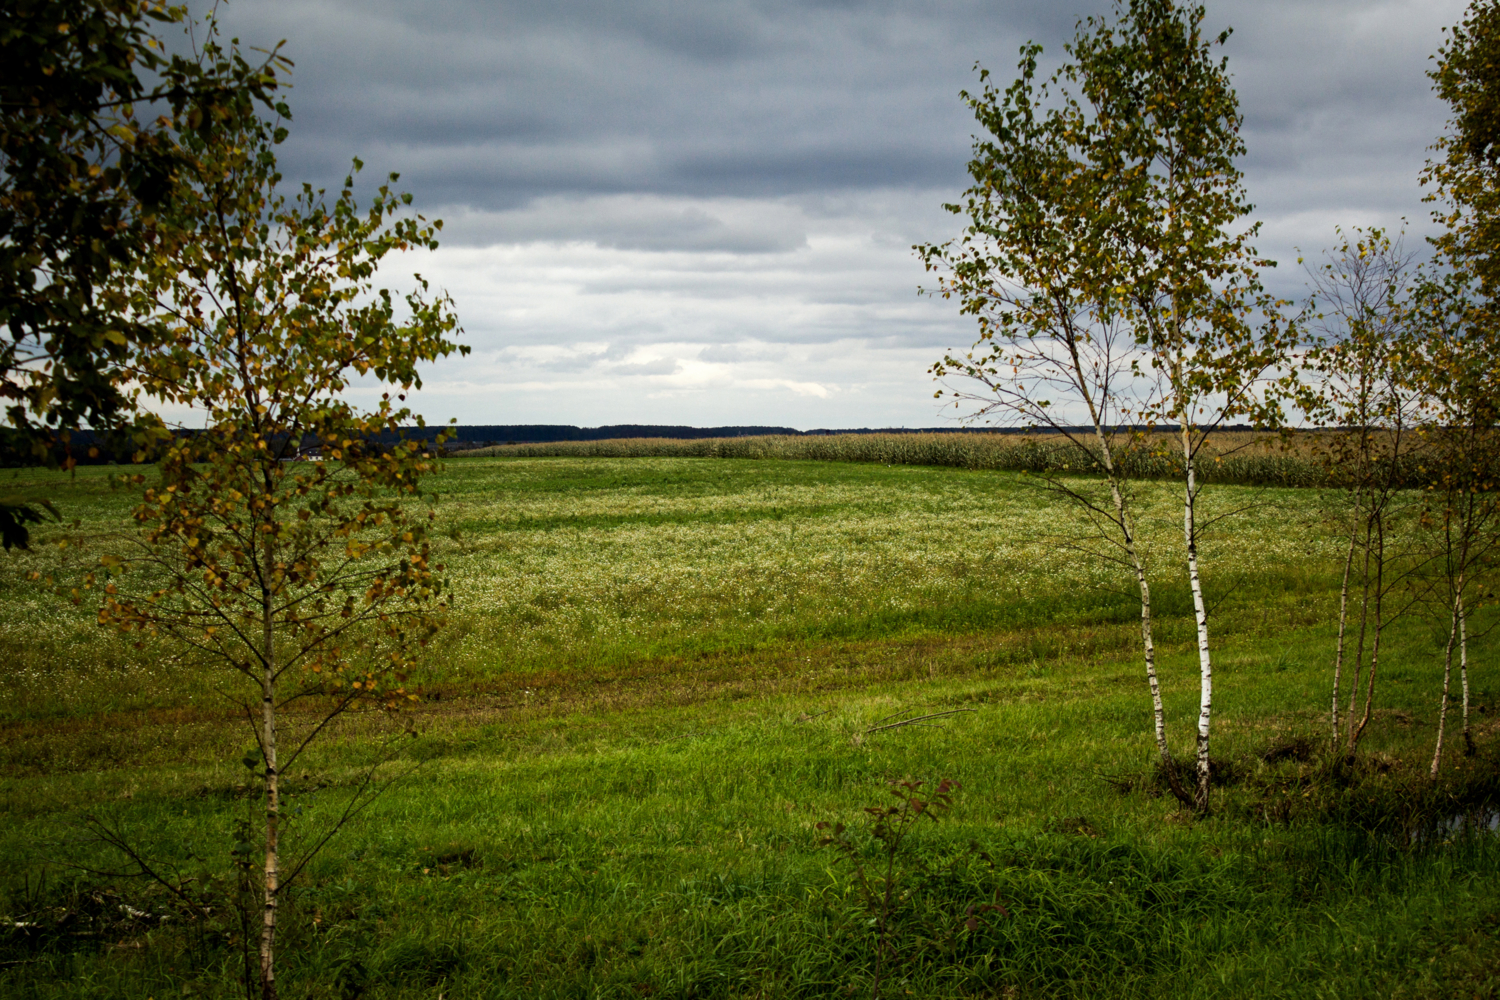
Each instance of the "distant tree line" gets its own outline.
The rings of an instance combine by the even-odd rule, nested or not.
[[[454,424],[435,427],[412,425],[371,434],[370,443],[390,445],[405,440],[434,444],[442,436],[442,448],[448,453],[500,446],[636,439],[694,440],[763,437],[813,437],[855,435],[1024,434],[1030,429],[1007,426],[955,426],[920,428],[888,427],[797,430],[789,427],[755,426],[694,427],[679,425],[646,425],[628,424],[585,427],[570,425],[471,425]],[[176,428],[165,431],[143,447],[131,440],[122,441],[116,435],[87,428],[72,429],[66,440],[56,436],[40,452],[34,439],[9,428],[0,428],[0,467],[127,464],[143,459],[155,462],[170,439],[195,434],[193,429]],[[316,447],[316,440],[310,439],[298,447],[304,453]],[[1235,425],[1225,430],[1253,430],[1248,425]]]
[[[620,424],[588,428],[569,425],[453,425],[447,430],[452,434],[447,447],[449,451],[507,445],[538,444],[572,441],[593,441],[623,439],[664,439],[687,440],[775,436],[798,437],[853,435],[1026,433],[1027,428],[999,426],[955,426],[912,428],[898,427],[820,428],[803,431],[788,427],[742,426],[694,427],[676,425],[652,425]],[[420,431],[408,428],[402,431],[415,435],[434,434],[435,430]]]

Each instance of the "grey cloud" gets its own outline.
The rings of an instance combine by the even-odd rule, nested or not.
[[[672,375],[681,370],[681,362],[674,358],[662,358],[636,362],[623,360],[635,352],[637,345],[621,339],[608,345],[602,350],[583,350],[572,353],[540,358],[518,354],[513,349],[500,352],[509,367],[567,375],[577,375],[591,372],[615,376],[637,376]]]
[[[587,242],[614,249],[751,254],[788,252],[806,246],[806,232],[794,214],[774,204],[741,205],[738,212],[726,213],[711,207],[647,196],[584,198],[550,197],[538,198],[523,207],[503,212],[474,211],[463,206],[433,213],[444,217],[444,242],[451,245],[478,246],[501,244]]]
[[[1077,17],[1108,10],[1104,2],[797,2],[793,0],[730,0],[709,5],[685,0],[559,0],[550,4],[477,1],[234,0],[225,19],[248,42],[288,37],[288,51],[298,62],[292,99],[296,117],[285,155],[288,176],[336,180],[356,152],[380,173],[394,168],[423,205],[456,204],[491,210],[519,209],[540,197],[615,194],[769,197],[890,187],[963,187],[973,121],[955,95],[975,82],[969,69],[976,58],[1006,80],[1020,41],[1036,37],[1056,59]],[[1409,178],[1442,121],[1423,76],[1441,24],[1456,20],[1461,3],[1240,0],[1210,7],[1207,27],[1237,29],[1225,49],[1247,112],[1248,169],[1278,174],[1278,200],[1315,175],[1401,164],[1391,175]]]
[[[780,345],[733,343],[731,344],[713,344],[703,349],[698,355],[698,360],[711,363],[735,364],[749,362],[775,362],[783,360],[789,356],[786,348]]]
[[[580,373],[596,367],[600,361],[598,355],[570,355],[561,357],[541,360],[531,360],[511,363],[524,365],[544,371],[562,373]]]
[[[801,426],[933,422],[926,365],[973,340],[974,322],[943,301],[916,297],[924,276],[908,247],[957,235],[962,223],[938,208],[966,187],[973,119],[956,94],[977,84],[970,67],[980,59],[1002,86],[1012,77],[1021,41],[1040,40],[1054,66],[1079,16],[1109,13],[1105,0],[590,0],[230,0],[224,22],[249,45],[285,38],[296,62],[293,131],[281,157],[288,179],[335,183],[358,153],[376,178],[396,169],[424,215],[445,217],[444,249],[420,269],[454,292],[472,345],[497,359],[484,377],[497,386],[530,379],[533,388],[473,389],[469,422],[616,422],[651,415],[665,423],[790,422]],[[1337,225],[1409,222],[1416,247],[1429,222],[1416,177],[1445,116],[1424,75],[1444,25],[1458,21],[1464,0],[1236,0],[1209,5],[1207,28],[1236,28],[1225,49],[1246,118],[1246,185],[1263,226],[1258,249],[1283,263],[1267,280],[1278,295],[1303,291],[1295,246],[1315,256]],[[748,369],[765,378],[844,385],[825,400],[732,380]],[[689,383],[702,370],[734,387]],[[664,382],[682,394],[662,403]]]
[[[236,0],[225,15],[232,30],[248,41],[285,37],[297,66],[291,100],[296,121],[284,156],[289,176],[323,181],[339,176],[356,152],[379,171],[398,170],[423,202],[508,208],[544,194],[630,192],[756,195],[962,180],[969,118],[956,97],[976,57],[1010,64],[1030,7],[971,2],[944,4],[659,3],[575,2],[525,5],[454,1],[407,5],[319,0],[293,5],[272,0]]]
[[[740,345],[731,344],[729,345],[712,345],[700,352],[699,360],[711,363],[735,363],[746,360],[746,353]]]
[[[678,360],[670,358],[664,358],[647,362],[618,364],[612,366],[608,369],[611,374],[626,376],[638,376],[669,375],[676,374],[682,367]]]

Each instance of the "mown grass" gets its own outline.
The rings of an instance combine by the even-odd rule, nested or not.
[[[284,997],[818,997],[867,995],[875,947],[851,868],[821,844],[821,820],[864,830],[862,808],[887,801],[886,781],[905,776],[962,782],[952,814],[917,831],[901,861],[891,996],[996,997],[1495,996],[1500,844],[1459,829],[1406,835],[1372,820],[1374,807],[1411,787],[1431,749],[1439,646],[1431,623],[1412,617],[1394,631],[1365,770],[1264,751],[1321,732],[1339,551],[1324,525],[1332,494],[1222,487],[1208,501],[1225,519],[1204,554],[1219,649],[1215,756],[1226,763],[1213,817],[1192,823],[1149,787],[1153,749],[1129,590],[1090,558],[1065,509],[1009,473],[780,461],[506,459],[452,462],[440,482],[446,526],[463,530],[443,555],[465,600],[424,684],[428,699],[398,719],[367,712],[346,719],[297,770],[293,836],[306,846],[369,772],[394,783],[310,865],[284,923]],[[0,594],[10,693],[0,734],[0,849],[9,861],[0,889],[0,995],[39,996],[235,996],[241,939],[232,907],[236,823],[253,814],[252,778],[237,761],[251,737],[199,665],[115,642],[23,574],[58,567],[55,548],[7,560]],[[1140,498],[1161,601],[1163,666],[1174,743],[1187,748],[1198,686],[1185,593],[1175,572],[1177,506],[1167,487],[1142,486]],[[79,561],[109,545],[129,505],[95,476],[11,484],[50,491],[79,526],[62,529]],[[199,926],[150,880],[101,876],[130,867],[81,826],[86,813],[119,830],[163,871],[220,885],[220,906]],[[1472,656],[1481,756],[1455,759],[1440,792],[1483,791],[1494,774],[1495,642],[1487,635]],[[866,732],[892,712],[973,708],[935,727]],[[1006,908],[966,928],[967,907],[998,902]]]

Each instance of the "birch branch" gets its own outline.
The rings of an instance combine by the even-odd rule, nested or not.
[[[898,722],[873,726],[864,731],[868,734],[920,723],[932,719],[940,718],[962,713],[974,713],[978,710],[965,708],[944,711],[916,717]]]

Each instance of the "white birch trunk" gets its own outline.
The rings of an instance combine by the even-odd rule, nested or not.
[[[1195,808],[1201,813],[1208,812],[1210,779],[1210,730],[1212,711],[1212,669],[1206,608],[1203,596],[1197,558],[1195,519],[1196,481],[1191,446],[1191,431],[1183,417],[1182,438],[1185,467],[1186,487],[1184,499],[1184,533],[1190,582],[1196,621],[1200,667],[1200,706],[1197,735],[1197,786],[1195,792]]]
[[[1444,739],[1446,716],[1448,705],[1453,657],[1459,626],[1460,599],[1455,597],[1450,624],[1450,634],[1446,645],[1445,662],[1434,753],[1430,769],[1430,778],[1436,781],[1439,771]]]
[[[1153,708],[1154,730],[1160,758],[1164,765],[1170,765],[1171,757],[1166,735],[1163,703],[1154,658],[1154,643],[1152,631],[1152,615],[1149,585],[1132,537],[1127,539],[1127,546],[1137,578],[1141,602],[1141,627],[1144,659]]]
[[[1383,631],[1383,612],[1384,526],[1382,520],[1376,527],[1376,574],[1374,592],[1374,633],[1371,645],[1371,653],[1365,691],[1365,703],[1364,712],[1359,725],[1350,731],[1350,754],[1354,753],[1360,740],[1372,717],[1373,701],[1378,669],[1378,661]]]
[[[1087,406],[1110,489],[1125,547],[1137,580],[1141,602],[1141,629],[1144,661],[1153,708],[1154,733],[1161,761],[1167,768],[1176,794],[1176,780],[1170,769],[1170,751],[1166,736],[1164,709],[1155,661],[1150,590],[1144,567],[1130,521],[1125,500],[1103,428],[1103,417],[1083,376],[1084,366],[1078,351],[1076,339],[1070,338],[1067,344],[1074,370],[1078,375],[1076,384]]]
[[[1333,667],[1332,692],[1330,718],[1331,734],[1331,746],[1336,747],[1339,739],[1339,700],[1342,664],[1344,655],[1346,633],[1349,581],[1358,533],[1351,528],[1350,543],[1347,555],[1341,588],[1335,661]]]
[[[1154,657],[1150,588],[1127,514],[1125,499],[1114,471],[1112,459],[1101,427],[1096,418],[1095,429],[1119,522],[1125,547],[1137,579],[1141,603],[1141,630],[1145,665],[1153,708],[1154,730],[1160,758],[1164,764],[1170,765],[1170,753],[1165,730],[1164,708]]]
[[[262,740],[265,759],[265,783],[266,809],[263,919],[259,953],[263,1000],[278,1000],[275,973],[275,939],[279,883],[279,775],[277,762],[276,683],[274,635],[270,589],[264,588],[263,623],[264,661],[262,665]],[[266,546],[267,564],[263,571],[269,576],[273,569],[271,545],[268,539]]]
[[[1359,636],[1357,646],[1353,682],[1351,687],[1347,726],[1348,738],[1348,752],[1352,755],[1355,743],[1355,717],[1363,676],[1365,646],[1368,628],[1370,607],[1370,564],[1372,555],[1373,533],[1367,518],[1365,546],[1362,569],[1361,616]]]
[[[1467,665],[1466,612],[1464,607],[1462,589],[1457,597],[1460,661],[1460,672],[1462,695],[1462,733],[1465,746],[1465,754],[1471,756],[1476,752],[1470,728],[1469,707],[1469,687]]]

